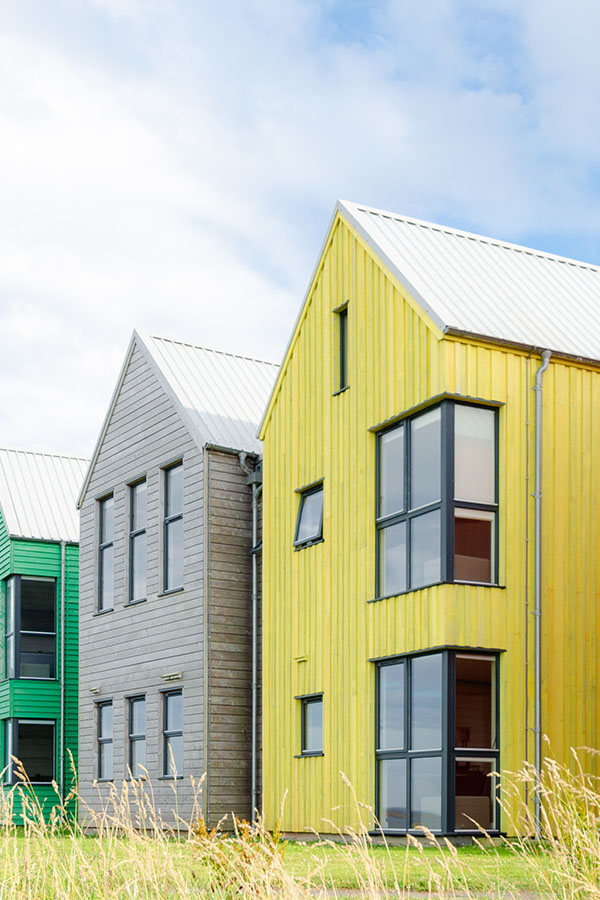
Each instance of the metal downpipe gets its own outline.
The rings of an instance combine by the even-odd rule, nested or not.
[[[61,801],[64,805],[65,793],[65,689],[66,685],[65,672],[65,661],[66,657],[65,648],[65,619],[66,597],[66,543],[64,540],[60,542],[61,550],[61,568],[60,615],[61,619],[60,630],[61,649],[60,658],[60,758],[60,793]]]
[[[550,363],[551,351],[545,350],[541,352],[542,363],[536,373],[534,390],[536,394],[535,399],[536,426],[535,441],[535,546],[534,569],[534,605],[535,647],[534,720],[536,785],[535,798],[535,822],[536,840],[541,838],[541,799],[539,787],[542,767],[541,665],[542,633],[541,624],[542,599],[541,595],[542,567],[541,539],[542,531],[542,468],[543,454],[542,425],[542,378]]]

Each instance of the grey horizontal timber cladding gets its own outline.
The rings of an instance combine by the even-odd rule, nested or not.
[[[208,501],[207,505],[208,645],[208,814],[211,825],[226,816],[230,826],[231,814],[249,821],[251,815],[251,752],[252,572],[252,523],[251,490],[236,454],[207,449],[206,457]]]
[[[80,804],[82,823],[86,821],[85,805],[98,812],[101,802],[93,782],[98,774],[95,707],[98,700],[113,700],[113,724],[114,782],[128,777],[128,696],[145,694],[147,767],[157,805],[165,821],[173,821],[176,802],[179,816],[189,818],[194,812],[194,795],[189,776],[200,779],[207,765],[203,736],[205,704],[204,644],[204,456],[140,348],[135,344],[81,508],[80,606],[80,789],[84,803]],[[163,595],[163,467],[181,458],[184,464],[184,589],[176,593]],[[129,606],[129,485],[143,476],[147,481],[147,593],[145,602]],[[97,497],[114,493],[114,611],[97,616],[98,530]],[[177,783],[177,802],[173,790],[173,782],[159,780],[163,773],[162,718],[164,689],[183,689],[183,780]],[[169,683],[161,676],[181,672],[182,679]],[[98,785],[102,795],[108,785]]]

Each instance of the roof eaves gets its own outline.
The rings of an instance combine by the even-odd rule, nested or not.
[[[589,357],[554,349],[550,346],[522,343],[516,341],[495,336],[472,332],[452,326],[448,326],[444,333],[449,336],[473,340],[510,348],[524,352],[533,353],[540,353],[546,350],[550,351],[552,355],[552,359],[561,359],[576,363],[587,365],[600,366],[600,359]]]

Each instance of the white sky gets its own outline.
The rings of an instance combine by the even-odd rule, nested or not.
[[[600,263],[600,103],[599,4],[575,0],[568,8],[557,0],[228,0],[2,0],[0,16],[0,445],[91,454],[133,327],[278,362],[283,352],[338,196]]]

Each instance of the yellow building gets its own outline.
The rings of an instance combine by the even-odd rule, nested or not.
[[[359,800],[373,807],[383,830],[394,835],[421,824],[441,833],[469,832],[472,818],[492,830],[509,829],[499,817],[490,772],[540,760],[542,733],[550,738],[553,755],[566,760],[570,746],[600,746],[597,719],[600,462],[600,268],[344,202],[339,202],[262,424],[264,446],[263,725],[264,809],[268,828],[278,821],[287,833],[356,824],[356,811],[340,771],[351,781]]]

